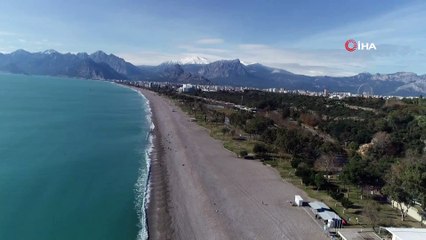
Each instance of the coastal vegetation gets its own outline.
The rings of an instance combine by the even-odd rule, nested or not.
[[[409,208],[417,208],[422,214],[426,206],[426,161],[425,152],[426,130],[426,102],[423,98],[411,99],[351,98],[339,99],[291,94],[282,94],[257,91],[231,92],[196,92],[192,94],[180,94],[171,88],[161,88],[156,90],[173,99],[200,124],[211,130],[211,135],[223,141],[225,147],[244,158],[257,159],[277,169],[283,178],[304,189],[313,197],[326,202],[351,224],[368,226],[389,225],[411,226],[420,224],[407,217],[407,209],[402,207],[402,203]],[[388,203],[392,200],[398,202],[398,210],[392,209]]]

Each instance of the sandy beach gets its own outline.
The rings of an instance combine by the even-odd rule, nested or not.
[[[159,96],[155,93],[145,90],[140,91],[150,100],[155,126],[155,149],[151,167],[151,195],[148,212],[148,228],[151,239],[181,239],[185,240],[198,239],[208,240],[213,239],[223,240],[230,239],[277,239],[302,240],[327,239],[320,226],[308,215],[304,209],[290,206],[289,201],[293,201],[296,193],[308,200],[305,193],[291,184],[283,181],[277,172],[272,168],[264,165],[258,161],[240,159],[233,153],[225,149],[221,142],[210,137],[208,131],[195,123],[168,99]]]

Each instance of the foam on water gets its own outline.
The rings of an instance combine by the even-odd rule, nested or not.
[[[155,126],[152,120],[152,112],[150,106],[149,100],[139,91],[133,88],[130,88],[135,91],[144,99],[144,103],[145,115],[150,126],[150,130],[147,134],[147,139],[149,139],[149,145],[145,152],[146,165],[146,169],[141,167],[139,170],[139,176],[137,182],[135,186],[136,196],[136,204],[135,204],[139,219],[139,225],[140,229],[137,238],[139,240],[144,240],[148,238],[147,223],[147,211],[149,202],[150,190],[150,180],[149,182],[150,174],[150,165],[152,154],[154,148],[153,141],[153,131]]]
[[[150,171],[151,159],[154,148],[154,139],[153,132],[155,127],[154,123],[152,119],[152,112],[149,100],[138,90],[132,87],[125,86],[120,84],[112,83],[118,86],[130,89],[134,91],[144,100],[143,107],[147,122],[149,123],[150,129],[146,136],[148,143],[147,147],[144,152],[145,158],[146,170],[141,162],[141,166],[138,171],[138,178],[135,187],[136,198],[135,199],[135,206],[139,221],[139,231],[137,236],[137,240],[144,240],[148,239],[147,214],[150,196]]]

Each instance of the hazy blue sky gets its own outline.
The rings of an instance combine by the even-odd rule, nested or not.
[[[31,51],[41,51],[47,49],[55,49],[61,52],[92,52],[99,50],[118,55],[135,64],[157,64],[169,60],[177,60],[186,56],[203,56],[210,60],[238,58],[247,62],[258,62],[296,72],[311,75],[349,75],[365,71],[386,73],[400,71],[411,71],[425,75],[426,45],[426,1],[381,0],[331,1],[308,0],[304,1],[266,0],[174,0],[84,0],[55,1],[51,0],[0,0],[0,52],[11,52],[17,49],[25,49]],[[378,51],[357,51],[350,53],[344,49],[344,41],[351,38],[364,42],[374,42]]]

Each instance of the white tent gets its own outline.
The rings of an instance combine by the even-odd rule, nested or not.
[[[342,220],[335,212],[329,211],[325,211],[323,212],[318,213],[318,216],[322,219],[327,221],[328,228],[329,227],[342,228]]]
[[[315,214],[315,217],[318,217],[322,219],[327,222],[328,227],[334,227],[338,228],[342,227],[342,219],[325,204],[325,203],[317,201],[313,201],[315,202],[310,202],[309,205],[312,209],[312,210]]]
[[[326,210],[330,210],[330,209],[325,203],[317,201],[313,201],[315,202],[310,202],[309,205],[314,211],[315,209],[315,212],[321,212]]]
[[[296,206],[303,206],[304,201],[302,197],[299,195],[295,195],[295,202]]]
[[[392,234],[392,240],[425,240],[426,238],[426,229],[424,228],[385,228],[388,232]]]

